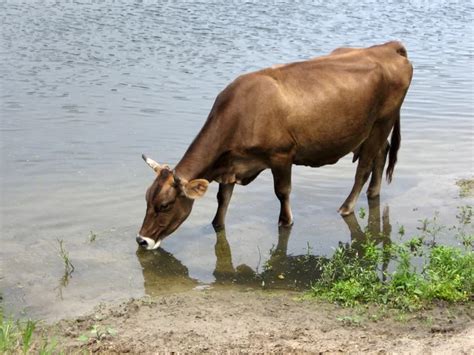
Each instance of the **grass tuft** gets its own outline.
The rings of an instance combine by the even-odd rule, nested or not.
[[[34,348],[38,349],[38,354],[52,354],[56,352],[57,343],[54,341],[47,338],[35,339],[36,334],[37,322],[31,320],[21,321],[4,316],[3,309],[0,308],[0,353],[13,354],[21,353],[26,354],[32,353]]]
[[[352,245],[339,245],[332,257],[321,264],[322,273],[320,278],[314,283],[310,292],[312,296],[347,306],[355,306],[359,304],[373,303],[387,306],[406,311],[421,309],[435,301],[464,302],[472,300],[474,296],[474,255],[472,245],[473,236],[467,232],[472,219],[472,207],[461,207],[458,217],[461,226],[456,227],[457,236],[463,248],[439,245],[434,240],[444,227],[437,224],[437,216],[432,220],[422,220],[420,229],[422,235],[404,243],[392,244],[383,248],[377,247],[370,233],[366,233],[366,241],[356,251]],[[390,272],[386,269],[387,260],[391,260],[395,266]],[[429,243],[426,239],[428,235],[433,239]]]

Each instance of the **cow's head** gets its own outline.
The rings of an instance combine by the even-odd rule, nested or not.
[[[204,195],[209,184],[208,180],[202,179],[196,179],[189,181],[180,178],[167,166],[163,166],[142,154],[142,156],[146,163],[154,170],[157,175],[156,179],[148,189],[146,193],[146,199],[147,205],[146,214],[141,229],[136,239],[138,244],[150,250],[158,248],[162,240],[178,228],[190,214],[194,200]]]

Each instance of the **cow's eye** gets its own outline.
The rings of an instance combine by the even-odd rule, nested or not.
[[[162,204],[160,207],[160,211],[166,211],[170,209],[172,205],[171,203],[165,203],[167,204]]]

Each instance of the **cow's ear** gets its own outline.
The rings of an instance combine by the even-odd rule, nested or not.
[[[191,199],[195,199],[201,197],[206,193],[209,183],[207,180],[203,179],[195,179],[190,181],[183,184],[182,189],[186,197],[190,198]]]

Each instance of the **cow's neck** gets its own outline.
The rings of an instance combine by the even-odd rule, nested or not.
[[[188,149],[180,161],[176,166],[175,170],[178,176],[189,181],[198,178],[204,178],[212,181],[212,167],[222,153],[221,149],[224,138],[220,132],[219,125],[214,121],[212,125],[209,119],[203,128]]]

